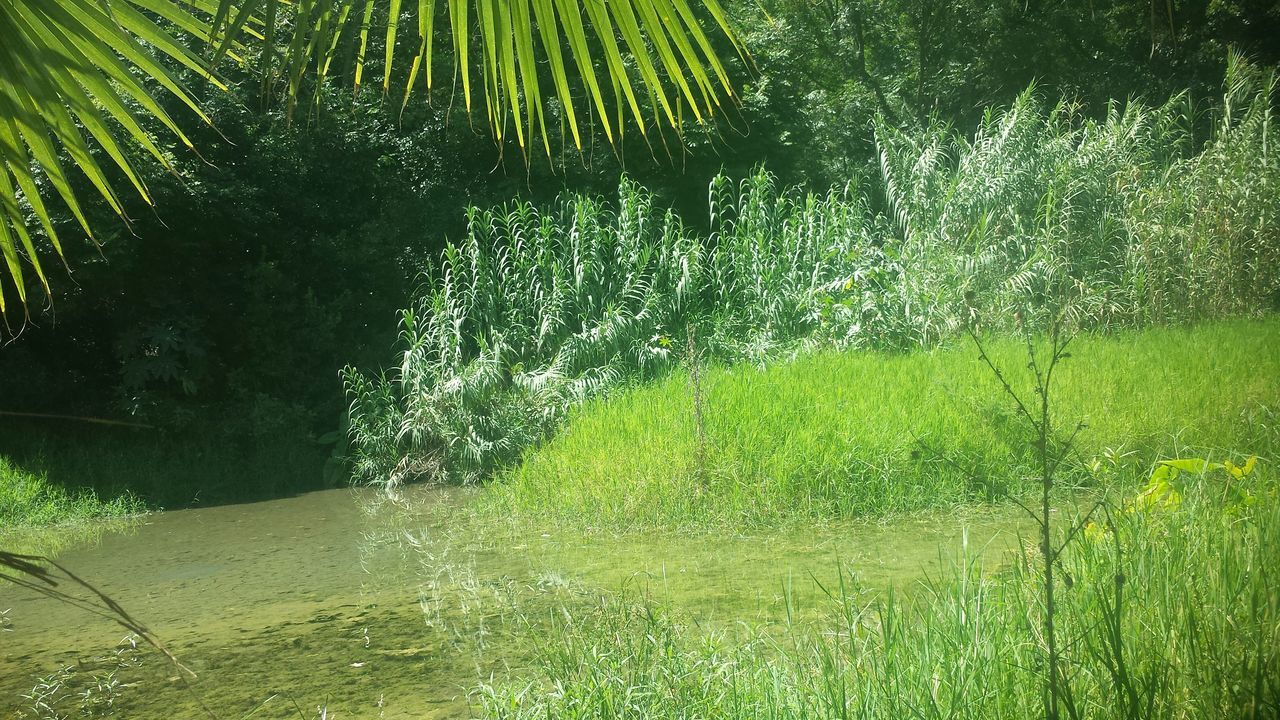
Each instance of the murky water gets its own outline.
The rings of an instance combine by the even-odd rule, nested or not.
[[[540,531],[485,520],[469,510],[470,493],[416,489],[394,504],[372,492],[332,491],[261,503],[159,513],[126,530],[108,531],[94,541],[59,552],[57,560],[118,602],[159,637],[198,677],[185,682],[175,668],[155,652],[126,653],[139,659],[117,670],[114,649],[127,632],[111,621],[0,582],[0,609],[8,627],[0,635],[0,718],[31,711],[33,689],[72,709],[83,695],[117,717],[316,718],[325,710],[330,718],[469,717],[468,687],[522,670],[530,619],[547,611],[598,602],[602,595],[633,592],[673,607],[702,623],[769,622],[817,608],[842,567],[869,588],[906,587],[953,559],[962,547],[991,566],[1018,540],[1012,514],[940,515],[897,523],[804,527],[739,537],[639,535],[616,537]]]

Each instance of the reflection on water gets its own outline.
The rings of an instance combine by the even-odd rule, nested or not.
[[[106,534],[126,532],[141,521],[141,517],[108,518],[92,522],[77,522],[44,527],[24,527],[15,529],[0,527],[0,548],[10,553],[57,558],[66,549],[91,546]]]
[[[198,676],[188,684],[158,654],[118,672],[112,711],[120,718],[202,717],[206,709],[223,718],[318,717],[323,706],[331,717],[467,717],[467,687],[523,667],[531,618],[548,609],[590,604],[606,593],[631,590],[678,609],[702,623],[768,622],[821,605],[820,583],[831,587],[841,566],[869,587],[902,586],[949,561],[961,544],[994,567],[999,555],[1017,540],[1009,515],[995,514],[787,530],[742,537],[637,535],[617,537],[547,532],[484,519],[469,510],[470,491],[415,488],[394,502],[371,491],[333,490],[262,503],[159,513],[59,553],[58,560],[116,600],[159,636]],[[0,636],[0,717],[17,717],[37,680],[66,667],[84,667],[115,652],[124,632],[110,620],[0,584],[0,610],[8,626]]]

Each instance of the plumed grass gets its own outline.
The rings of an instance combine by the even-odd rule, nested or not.
[[[892,354],[869,351],[820,351],[763,369],[743,365],[708,369],[701,380],[707,447],[698,444],[689,374],[680,371],[657,383],[594,401],[573,412],[563,432],[499,479],[489,495],[492,511],[584,527],[610,528],[734,526],[774,523],[796,517],[830,518],[900,512],[996,498],[1025,491],[1034,456],[1029,441],[971,343],[965,341],[931,352]],[[1067,484],[1096,487],[1161,457],[1274,453],[1268,433],[1280,408],[1280,320],[1271,318],[1078,337],[1060,371],[1053,400],[1059,428],[1085,423],[1064,473]],[[1029,383],[1023,344],[1013,340],[995,341],[989,352],[1015,383]]]
[[[698,236],[636,184],[623,180],[616,202],[570,195],[548,209],[522,204],[471,212],[468,237],[447,249],[414,306],[403,313],[398,363],[386,374],[346,368],[354,474],[369,482],[391,484],[407,479],[484,481],[556,432],[573,406],[631,383],[659,379],[678,363],[695,326],[699,353],[722,363],[772,360],[801,348],[930,349],[957,338],[976,310],[987,325],[1011,331],[1020,312],[1031,318],[1064,309],[1073,326],[1102,331],[1266,313],[1280,304],[1280,157],[1270,136],[1277,75],[1232,59],[1222,100],[1207,137],[1192,138],[1194,114],[1184,96],[1156,108],[1130,102],[1095,120],[1067,102],[1046,109],[1030,89],[1004,109],[991,109],[972,136],[941,124],[910,132],[877,127],[881,177],[817,195],[780,187],[763,171],[738,183],[716,177],[708,190],[709,236]],[[782,461],[786,471],[731,462],[706,478],[745,471],[772,484],[844,485],[851,476],[873,487],[888,477],[879,457],[868,467],[835,450]],[[951,481],[930,481],[898,497],[956,498]],[[832,492],[801,492],[823,513]],[[817,469],[807,480],[795,474],[805,463]],[[933,396],[894,398],[904,402],[935,402]],[[888,200],[887,213],[874,210],[880,195]],[[922,468],[916,479],[939,473]]]
[[[851,281],[860,267],[878,265],[879,255],[865,226],[868,218],[863,200],[835,191],[822,198],[778,191],[773,179],[763,172],[739,184],[717,179],[711,193],[718,231],[713,243],[689,234],[678,218],[655,207],[653,196],[630,181],[621,182],[616,209],[596,198],[566,196],[554,207],[541,210],[525,204],[471,213],[468,239],[447,249],[425,297],[402,315],[402,358],[393,375],[370,376],[348,367],[343,374],[349,392],[355,474],[373,482],[394,484],[404,479],[478,481],[554,431],[569,407],[629,381],[660,377],[680,359],[690,325],[699,325],[709,353],[723,359],[759,358],[825,328],[834,333],[858,320],[847,313],[839,323],[825,317],[836,289],[852,298]]]
[[[962,554],[949,570],[906,595],[866,593],[853,576],[828,587],[830,612],[819,621],[745,630],[732,636],[694,624],[677,610],[625,597],[567,617],[539,642],[539,661],[534,679],[483,687],[479,693],[487,717],[517,720],[524,718],[1021,718],[1042,716],[1040,675],[1045,649],[1033,631],[1044,612],[1037,565],[1022,555],[999,573],[986,574],[974,558]],[[1280,699],[1280,598],[1273,581],[1280,569],[1280,502],[1274,470],[1260,462],[1250,475],[1232,480],[1223,472],[1187,477],[1180,505],[1128,510],[1122,500],[1069,544],[1058,562],[1068,583],[1057,595],[1067,706],[1062,716],[1116,719],[1272,717]]]

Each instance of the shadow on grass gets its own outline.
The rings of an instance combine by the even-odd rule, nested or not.
[[[76,424],[29,418],[0,418],[0,457],[16,476],[35,477],[70,498],[84,498],[91,492],[106,506],[131,496],[148,509],[215,505],[275,498],[336,485],[334,473],[325,471],[330,448],[295,437],[238,438],[207,424],[179,432],[160,429]]]

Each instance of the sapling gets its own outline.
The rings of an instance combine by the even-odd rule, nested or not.
[[[1058,638],[1056,593],[1058,589],[1056,567],[1063,552],[1103,504],[1100,500],[1079,520],[1070,525],[1062,541],[1055,545],[1052,503],[1061,465],[1071,453],[1078,435],[1086,426],[1078,421],[1067,437],[1060,441],[1053,415],[1053,385],[1055,373],[1061,363],[1070,357],[1068,349],[1075,335],[1067,326],[1065,310],[1050,313],[1046,331],[1048,348],[1038,348],[1034,332],[1020,311],[1014,317],[1025,341],[1027,368],[1032,373],[1032,396],[1018,391],[988,353],[975,325],[971,322],[966,330],[978,351],[979,358],[995,377],[1004,395],[1011,400],[1018,416],[1028,429],[1033,447],[1039,490],[1039,506],[1033,509],[1014,496],[1009,497],[1034,520],[1038,533],[1038,549],[1043,570],[1041,589],[1045,608],[1041,628],[1045,650],[1044,699],[1044,717],[1048,720],[1057,720],[1066,712],[1067,717],[1078,718],[1083,713],[1075,703],[1069,680],[1063,669],[1063,645]],[[1115,656],[1123,659],[1123,642],[1116,637]],[[1119,595],[1122,591],[1122,579],[1117,584],[1116,614],[1120,611]],[[1065,572],[1062,579],[1069,589],[1073,581]]]
[[[706,474],[707,446],[703,408],[703,394],[702,385],[701,358],[697,342],[696,331],[694,325],[690,324],[687,329],[687,360],[689,368],[697,446],[695,461],[696,470],[699,480],[705,482]]]

